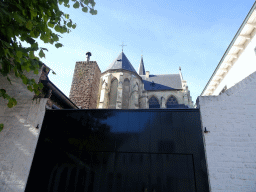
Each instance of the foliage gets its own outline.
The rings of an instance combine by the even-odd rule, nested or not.
[[[60,33],[69,33],[71,28],[76,29],[76,24],[69,18],[69,14],[66,14],[61,11],[58,4],[64,4],[65,7],[70,7],[69,0],[0,0],[0,31],[1,35],[0,44],[0,71],[2,75],[7,77],[8,81],[11,82],[8,76],[11,70],[14,70],[15,76],[21,78],[24,84],[26,84],[28,89],[38,95],[39,93],[39,88],[42,88],[42,84],[38,85],[33,79],[28,79],[24,74],[24,69],[28,72],[32,70],[34,74],[38,74],[39,66],[39,58],[34,55],[35,51],[40,50],[39,55],[40,58],[45,57],[44,51],[49,51],[45,48],[39,47],[35,39],[40,37],[40,39],[46,43],[55,44],[56,49],[57,48],[64,46],[58,42],[60,36],[52,31],[52,29]],[[82,7],[82,11],[87,12],[89,7],[91,15],[96,15],[97,11],[93,9],[96,3],[92,0],[79,0],[81,1],[71,0],[74,2],[73,7],[76,8]],[[5,90],[1,89],[0,96],[10,101],[8,107],[11,107],[15,105],[14,98],[9,97]],[[22,47],[20,40],[29,44],[30,44],[30,47]]]
[[[75,9],[81,7],[83,12],[88,12],[93,15],[97,15],[97,11],[94,8],[95,4],[94,0],[17,0],[0,0],[0,72],[2,76],[6,77],[11,84],[11,80],[8,76],[12,70],[17,78],[21,78],[23,83],[26,85],[28,90],[38,95],[43,86],[41,83],[37,84],[34,79],[29,79],[24,73],[24,71],[32,71],[37,75],[40,67],[39,64],[40,58],[45,57],[44,51],[48,51],[46,48],[38,47],[38,43],[35,39],[40,38],[45,43],[54,44],[56,48],[62,47],[64,45],[58,42],[60,36],[54,32],[62,33],[69,33],[71,28],[76,29],[76,24],[69,18],[69,14],[66,14],[59,9],[59,5],[64,4],[65,7],[70,7],[69,1],[72,2]],[[12,107],[17,104],[16,100],[8,95],[4,89],[0,89],[0,96],[8,100],[8,107]],[[21,41],[29,44],[29,47],[24,47],[21,45]],[[39,57],[35,56],[35,51],[39,51]]]

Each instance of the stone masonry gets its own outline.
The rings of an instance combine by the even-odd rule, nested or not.
[[[90,62],[83,61],[79,61],[81,62],[76,62],[75,70],[74,71],[72,83],[69,97],[71,101],[75,103],[78,107],[81,107],[81,109],[96,109],[99,87],[101,72],[98,66],[96,61],[88,61]]]

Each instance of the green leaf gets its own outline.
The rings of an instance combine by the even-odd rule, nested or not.
[[[19,23],[22,23],[27,21],[21,16],[17,14],[17,12],[13,14],[13,18]]]
[[[65,14],[65,18],[68,19],[69,19],[69,14]]]
[[[7,77],[7,79],[10,83],[12,85],[11,81],[9,77]]]
[[[60,26],[58,25],[56,25],[54,29],[58,32],[62,31],[61,30]]]
[[[22,52],[21,51],[17,51],[16,54],[18,58],[22,58]]]
[[[91,0],[90,3],[92,6],[93,7],[94,7],[96,3],[95,4],[94,0]]]
[[[39,89],[43,89],[43,87],[44,87],[42,83],[40,83],[38,84],[39,88]]]
[[[64,3],[67,4],[69,3],[69,0],[64,0]]]
[[[38,95],[40,94],[40,91],[36,90],[34,90],[35,94]]]
[[[56,75],[57,74],[53,71],[52,70],[52,74]]]
[[[11,108],[13,107],[13,103],[9,101],[7,105],[10,109]]]
[[[67,25],[70,29],[72,26],[72,22],[71,21],[67,23]]]
[[[11,108],[17,104],[17,102],[14,98],[10,98],[12,99],[9,99],[9,101],[7,105],[10,109]]]
[[[72,6],[76,9],[79,8],[79,2],[77,0],[76,3]]]
[[[0,124],[0,133],[3,129],[4,127],[4,124]]]
[[[83,7],[82,10],[82,11],[87,13],[88,12],[88,8],[87,7]]]
[[[37,12],[33,10],[31,12],[31,16],[32,18],[37,16]]]
[[[36,84],[33,85],[34,89],[38,89],[38,85]]]
[[[34,51],[30,51],[29,53],[29,57],[32,59],[34,59],[35,58],[34,53]]]
[[[3,97],[4,97],[5,93],[6,95],[6,90],[4,89],[0,89],[0,96]]]
[[[60,43],[56,43],[55,46],[57,48],[64,46]]]
[[[30,85],[26,87],[28,88],[27,89],[31,91],[32,93],[33,91],[32,86]]]
[[[27,67],[25,68],[27,72],[30,72],[30,67],[29,66],[25,66]]]
[[[39,53],[39,57],[41,58],[46,56],[45,55],[43,51],[42,52],[42,48]]]
[[[13,49],[13,47],[11,47],[11,45],[6,42],[1,40],[2,43],[7,47]]]
[[[38,70],[34,70],[34,74],[38,74],[40,72]]]
[[[26,28],[30,30],[32,30],[33,25],[30,19],[26,24]]]
[[[23,78],[22,80],[25,85],[29,84],[28,83],[28,79],[27,78]]]
[[[7,27],[7,33],[9,37],[14,37],[13,29],[9,27]]]
[[[76,28],[76,24],[73,24],[72,27],[74,30]]]
[[[48,21],[48,26],[52,28],[54,27],[54,24],[49,22]]]
[[[14,106],[18,104],[17,103],[16,99],[12,98],[12,99]]]

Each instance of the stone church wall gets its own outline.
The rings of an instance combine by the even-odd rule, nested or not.
[[[0,134],[0,192],[23,192],[25,188],[37,143],[45,112],[45,106],[48,98],[43,98],[32,101],[34,93],[29,91],[21,81],[12,74],[11,74],[10,78],[12,81],[12,85],[7,81],[6,77],[0,76],[0,87],[6,90],[8,94],[17,100],[17,105],[12,108],[7,108],[7,101],[0,97],[0,123],[4,123],[4,127]],[[27,73],[27,77],[34,78],[38,83],[39,77],[42,71],[40,71],[38,75],[31,73]]]
[[[197,104],[200,109],[203,130],[206,126],[208,133],[204,133],[204,139],[210,183],[212,192],[229,191],[255,191],[256,187],[256,106],[256,72],[255,72],[218,96],[204,96],[198,97]]]
[[[75,70],[74,71],[72,83],[69,97],[71,101],[75,103],[79,108],[80,105],[81,109],[95,109],[97,105],[97,102],[99,87],[101,72],[96,62],[97,61],[89,61],[89,63],[84,61],[80,61],[82,62],[76,62]]]
[[[177,100],[179,104],[183,104],[188,105],[184,100],[184,95],[183,91],[171,91],[167,90],[169,91],[148,91],[147,95],[148,97],[148,101],[152,96],[156,97],[159,103],[161,108],[166,108],[166,103],[168,99],[170,96],[174,96]],[[147,101],[147,108],[149,108],[149,104]]]

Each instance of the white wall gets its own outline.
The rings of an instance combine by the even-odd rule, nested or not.
[[[210,133],[204,133],[204,138],[206,154],[211,190],[213,192],[218,192],[223,191],[228,192],[241,191],[256,191],[256,98],[256,71],[245,79],[218,96],[202,96],[198,98],[198,102],[201,114],[202,126],[207,128]]]
[[[4,76],[0,76],[0,88],[4,88],[10,96],[16,97],[17,105],[12,108],[7,108],[7,101],[0,97],[0,124],[4,123],[4,129],[0,133],[0,192],[23,192],[25,189],[31,165],[39,135],[45,112],[45,106],[48,99],[42,99],[33,101],[32,99],[34,94],[26,89],[25,85],[22,84],[20,80],[12,75],[13,85],[8,82]],[[38,76],[31,73],[27,74],[34,78],[38,83],[40,72]],[[39,129],[35,128],[38,124]]]
[[[241,52],[240,50],[240,55],[234,62],[233,66],[221,82],[217,88],[214,92],[213,95],[217,95],[221,92],[226,84],[228,89],[233,86],[237,83],[245,78],[249,75],[256,71],[256,55],[254,49],[256,46],[256,38],[255,36],[256,30],[254,30],[251,35],[253,38],[245,43],[246,48]]]

